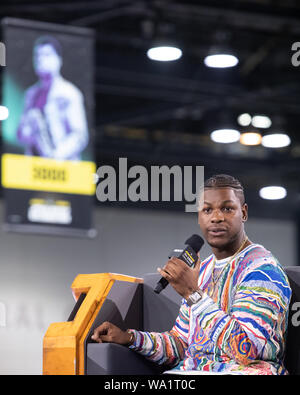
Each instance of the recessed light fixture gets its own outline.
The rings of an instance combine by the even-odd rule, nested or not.
[[[252,124],[254,127],[261,128],[268,128],[272,125],[272,121],[271,120],[268,116],[262,115],[256,115],[252,117]]]
[[[260,133],[254,132],[245,132],[241,134],[240,139],[240,143],[244,145],[249,145],[253,146],[258,145],[261,143],[262,139],[262,137]]]
[[[229,54],[215,54],[213,55],[209,55],[205,57],[204,62],[207,67],[216,68],[226,68],[233,67],[237,65],[239,61],[237,57],[233,55]]]
[[[264,147],[273,148],[279,148],[288,146],[291,142],[290,138],[287,134],[283,133],[273,133],[275,134],[270,134],[263,136],[262,140],[262,144]]]
[[[244,114],[240,114],[237,119],[238,123],[242,126],[249,126],[251,123],[252,118],[250,114],[246,113],[242,113]]]
[[[9,115],[9,111],[7,107],[6,106],[2,106],[1,104],[0,109],[0,121],[7,119]]]
[[[219,143],[231,143],[239,141],[240,136],[240,132],[236,130],[232,129],[220,129],[213,131],[210,135],[212,141]]]
[[[269,187],[264,187],[260,189],[259,194],[261,198],[269,200],[276,200],[285,198],[287,194],[287,192],[285,188],[280,186],[267,186]]]
[[[159,46],[151,48],[147,51],[147,55],[151,60],[162,61],[171,61],[179,59],[182,55],[182,52],[180,48],[169,46]]]

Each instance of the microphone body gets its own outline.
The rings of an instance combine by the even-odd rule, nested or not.
[[[183,249],[174,249],[169,256],[169,260],[172,256],[176,257],[186,263],[188,266],[193,267],[198,260],[198,256],[197,254],[200,250],[204,243],[204,241],[199,235],[194,235],[187,239],[185,243],[187,246]],[[158,294],[170,283],[166,280],[163,276],[158,282],[154,290],[154,292]]]

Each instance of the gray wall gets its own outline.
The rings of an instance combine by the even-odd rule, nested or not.
[[[6,233],[0,229],[0,249],[1,253],[0,274],[0,374],[40,374],[42,370],[42,339],[50,323],[66,320],[74,304],[70,289],[70,285],[78,273],[90,273],[113,272],[142,277],[144,273],[155,272],[157,267],[163,265],[171,249],[175,246],[181,246],[183,241],[194,233],[199,233],[196,214],[184,213],[156,212],[143,210],[98,208],[94,212],[95,224],[99,235],[93,240],[24,234]],[[296,259],[295,225],[291,222],[285,221],[259,220],[253,219],[248,221],[246,228],[250,239],[263,245],[272,251],[285,266],[297,264]],[[209,253],[209,248],[204,245],[201,256],[206,257]],[[3,206],[1,202],[0,214],[3,219]]]

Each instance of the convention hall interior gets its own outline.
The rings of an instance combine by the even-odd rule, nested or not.
[[[228,174],[238,179],[244,187],[250,217],[244,227],[250,240],[271,250],[283,267],[300,266],[299,230],[300,226],[300,3],[295,0],[152,0],[1,0],[0,8],[2,53],[0,118],[1,130],[2,178],[0,208],[1,215],[0,238],[0,374],[39,375],[43,373],[43,338],[51,323],[67,321],[75,303],[70,286],[78,274],[114,273],[141,278],[165,264],[171,249],[182,245],[191,234],[200,234],[196,210],[186,210],[187,198],[193,194],[197,185],[196,168],[203,168],[205,179],[217,174]],[[17,174],[26,170],[32,158],[48,163],[57,160],[56,169],[63,165],[64,158],[29,153],[22,148],[20,134],[23,129],[24,142],[28,128],[21,125],[25,110],[24,98],[30,86],[35,90],[37,61],[33,46],[38,34],[55,37],[61,42],[62,52],[61,74],[66,84],[64,88],[84,97],[89,140],[78,163],[65,168],[75,171],[69,190],[55,190],[57,179],[45,181],[44,174],[36,173],[42,180],[40,184]],[[173,174],[167,184],[157,184],[161,190],[151,199],[154,186],[151,178],[152,170],[162,166]],[[190,189],[176,193],[176,175],[184,176],[184,169],[192,169]],[[82,186],[90,181],[82,173],[91,170],[92,193]],[[200,254],[203,259],[211,254],[210,247],[206,242]],[[189,187],[187,177],[179,180],[179,188]],[[24,162],[8,167],[16,157],[23,157]],[[138,174],[144,177],[141,183],[132,185]],[[68,220],[71,208],[76,221]],[[63,111],[65,103],[62,99],[58,110]],[[163,195],[164,187],[169,188],[170,195]],[[73,166],[81,166],[77,173]]]

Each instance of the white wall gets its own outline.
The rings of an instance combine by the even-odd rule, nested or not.
[[[42,338],[50,323],[66,320],[74,304],[70,289],[70,285],[78,273],[114,272],[137,276],[156,271],[157,266],[163,265],[172,248],[182,244],[192,233],[199,233],[196,214],[126,209],[97,208],[94,215],[98,236],[93,240],[9,233],[0,230],[0,249],[1,253],[0,276],[0,374],[40,374],[42,370]],[[295,265],[296,261],[295,225],[288,221],[259,220],[253,219],[248,221],[246,229],[251,240],[262,244],[273,252],[284,265]],[[209,253],[209,248],[204,245],[201,256],[206,257]],[[2,217],[3,205],[0,203],[0,213]]]

